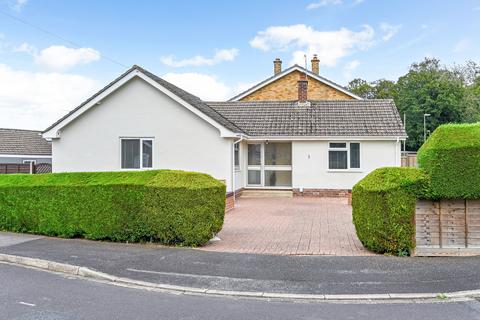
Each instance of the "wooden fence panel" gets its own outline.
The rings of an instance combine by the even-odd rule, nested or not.
[[[416,244],[415,255],[424,256],[451,255],[480,255],[480,200],[446,200],[436,201],[420,200],[417,201],[415,217],[416,235]]]

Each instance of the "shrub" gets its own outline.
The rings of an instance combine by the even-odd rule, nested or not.
[[[66,173],[35,175],[24,175],[20,174],[0,176],[0,229],[19,232],[24,232],[64,237],[84,237],[89,239],[134,242],[151,241],[169,245],[178,245],[197,246],[206,243],[214,233],[219,231],[223,224],[225,200],[225,185],[206,174],[179,171],[161,170],[159,171],[121,172]]]
[[[428,177],[421,170],[414,168],[387,167],[378,169],[372,172],[354,186],[352,193],[353,221],[359,238],[365,247],[375,252],[402,255],[409,254],[415,243],[414,237],[415,233],[414,218],[417,197],[423,197],[428,187]]]
[[[419,166],[429,174],[432,182],[431,186],[432,196],[436,198],[460,198],[471,199],[480,198],[480,123],[474,124],[451,124],[443,125],[437,128],[420,149],[418,153],[418,160]]]

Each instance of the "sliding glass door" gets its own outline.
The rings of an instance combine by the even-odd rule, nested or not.
[[[291,142],[266,142],[264,143],[253,143],[248,145],[248,170],[247,185],[251,187],[287,188],[292,186],[292,159]]]

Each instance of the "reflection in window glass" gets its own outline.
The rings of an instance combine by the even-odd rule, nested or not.
[[[248,147],[248,165],[261,165],[261,145],[259,144],[249,144]]]
[[[284,171],[276,170],[278,171],[269,170],[265,170],[265,186],[278,187],[291,187],[292,183],[292,172],[290,171]]]
[[[291,165],[292,161],[291,150],[291,143],[269,143],[265,145],[265,165]]]
[[[144,168],[152,168],[152,140],[142,140],[142,152],[143,150],[142,159],[142,164]]]
[[[122,139],[121,142],[121,167],[127,169],[136,169],[140,168],[140,139]]]

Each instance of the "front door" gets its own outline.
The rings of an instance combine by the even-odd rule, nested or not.
[[[292,157],[291,142],[264,142],[260,143],[248,143],[248,163],[247,186],[252,187],[279,188],[290,188],[292,185]]]

